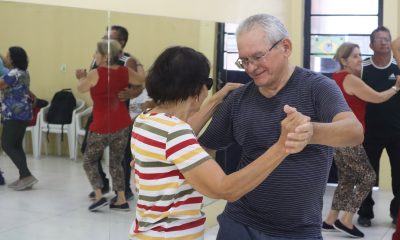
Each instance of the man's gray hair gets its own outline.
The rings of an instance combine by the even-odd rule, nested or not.
[[[242,22],[239,25],[236,31],[236,35],[237,39],[241,34],[251,31],[255,26],[261,26],[266,34],[266,43],[272,44],[284,38],[289,37],[288,32],[285,27],[279,19],[271,15],[265,14],[257,14],[247,18]]]

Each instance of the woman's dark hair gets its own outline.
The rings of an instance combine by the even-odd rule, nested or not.
[[[176,102],[187,100],[190,97],[198,96],[200,93],[203,86],[208,82],[208,78],[210,71],[210,65],[208,60],[202,53],[198,52],[193,49],[186,47],[175,46],[168,48],[158,57],[149,71],[146,81],[146,88],[149,95],[157,105],[165,103]]]
[[[12,66],[19,69],[24,71],[27,69],[28,65],[28,57],[24,49],[20,47],[14,46],[15,47],[11,47],[8,49],[10,58],[12,62]]]

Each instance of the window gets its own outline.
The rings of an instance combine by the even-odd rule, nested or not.
[[[383,0],[305,0],[305,7],[304,44],[304,67],[309,68],[314,71],[328,74],[338,70],[339,64],[332,59],[338,47],[344,42],[348,41],[356,43],[360,46],[361,53],[364,58],[373,54],[369,46],[369,34],[376,28],[382,24]]]
[[[231,24],[227,23],[226,25],[225,23],[224,42],[224,51],[223,49],[224,55],[224,69],[238,71],[242,69],[239,69],[235,64],[235,62],[238,57],[238,52],[236,40],[235,31],[237,27],[237,24]]]
[[[236,39],[236,35],[235,35],[238,24],[226,23],[218,23],[218,34],[217,65],[217,75],[218,83],[217,90],[221,88],[226,82],[237,82],[244,83],[250,80],[250,77],[245,73],[243,69],[239,69],[235,64],[235,63],[239,56],[238,52]]]

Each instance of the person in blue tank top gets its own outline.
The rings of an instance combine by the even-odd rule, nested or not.
[[[296,108],[298,112],[310,117],[313,128],[313,135],[308,145],[301,152],[289,155],[259,186],[236,201],[228,202],[224,211],[218,218],[220,228],[216,239],[322,239],[321,231],[322,217],[322,203],[332,159],[333,147],[354,146],[363,143],[363,127],[349,108],[340,90],[333,81],[324,76],[290,64],[289,59],[292,52],[292,43],[285,27],[276,17],[265,14],[258,14],[248,18],[241,23],[236,32],[239,55],[236,64],[245,71],[253,80],[230,94],[216,111],[208,128],[200,138],[201,145],[210,150],[219,150],[233,143],[239,144],[244,149],[236,170],[244,168],[255,160],[278,139],[282,120],[285,116],[282,108],[286,104]]]

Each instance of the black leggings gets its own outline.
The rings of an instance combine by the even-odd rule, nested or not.
[[[11,159],[18,169],[19,171],[20,179],[26,177],[31,176],[31,173],[28,168],[27,163],[26,156],[22,144],[28,123],[27,121],[13,120],[5,120],[3,123],[3,129],[1,139],[2,143],[2,147],[5,152]]]

